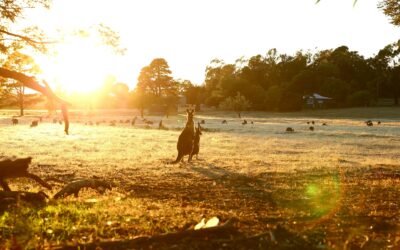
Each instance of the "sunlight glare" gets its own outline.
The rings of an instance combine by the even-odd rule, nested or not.
[[[115,56],[110,49],[107,48],[103,45],[96,43],[95,39],[78,37],[71,40],[55,46],[55,54],[51,56],[47,56],[38,60],[44,72],[41,76],[41,78],[46,79],[51,85],[55,85],[61,87],[61,89],[69,93],[75,92],[78,93],[86,93],[94,91],[100,88],[107,76],[113,73],[116,64],[115,61]]]

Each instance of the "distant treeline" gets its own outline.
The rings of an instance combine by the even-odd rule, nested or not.
[[[400,49],[399,42],[388,45],[382,49],[373,57],[367,59],[345,46],[313,53],[300,51],[293,55],[281,54],[275,49],[271,49],[264,55],[256,55],[248,59],[240,58],[232,64],[227,64],[221,60],[215,59],[206,67],[204,84],[196,85],[187,80],[173,79],[171,71],[166,60],[162,58],[154,59],[149,65],[142,68],[135,89],[130,90],[126,84],[109,82],[104,84],[103,88],[89,97],[81,96],[82,103],[76,105],[97,108],[137,108],[141,110],[150,109],[161,109],[167,113],[172,110],[176,110],[178,104],[191,104],[200,107],[200,103],[211,107],[234,110],[239,112],[243,110],[292,111],[300,110],[305,107],[304,96],[315,93],[332,98],[327,107],[342,108],[340,107],[371,106],[376,105],[380,98],[391,98],[394,105],[398,105],[400,86],[400,63],[399,59]],[[3,84],[1,89],[0,103],[11,103],[6,100],[12,100],[10,93],[15,92],[17,103],[27,102],[28,98],[23,99],[23,91],[19,91],[22,85]]]
[[[398,105],[400,83],[399,42],[388,45],[382,49],[373,57],[367,59],[345,46],[327,50],[320,51],[314,54],[300,51],[293,55],[281,54],[275,49],[271,49],[264,55],[257,55],[248,59],[238,58],[234,64],[226,64],[221,60],[215,59],[206,67],[205,82],[201,85],[197,86],[188,81],[176,81],[169,77],[170,71],[162,72],[167,68],[165,59],[157,59],[149,66],[145,67],[139,77],[138,84],[134,92],[136,102],[132,103],[137,107],[145,107],[153,103],[153,99],[164,100],[160,103],[173,104],[177,102],[175,96],[179,93],[183,94],[189,104],[198,104],[203,103],[209,106],[235,110],[246,108],[253,110],[282,111],[294,111],[302,109],[305,105],[304,96],[315,93],[332,98],[328,105],[335,108],[361,106],[372,106],[377,104],[379,98],[392,98],[394,105]],[[165,67],[156,67],[153,63],[162,61]],[[145,101],[138,101],[145,96]],[[238,100],[235,104],[234,100]]]
[[[368,106],[376,104],[379,98],[393,98],[393,103],[397,106],[400,86],[400,66],[398,62],[399,47],[397,43],[386,46],[375,57],[366,59],[355,51],[350,51],[345,45],[331,50],[324,50],[315,54],[298,52],[294,55],[280,54],[274,49],[270,50],[265,56],[259,55],[252,57],[248,60],[238,59],[235,64],[226,64],[216,59],[207,68],[204,89],[204,102],[208,105],[218,107],[226,98],[234,96],[239,92],[250,102],[250,109],[257,110],[267,110],[292,111],[301,109],[304,105],[303,96],[316,93],[333,98],[329,105],[335,107]]]

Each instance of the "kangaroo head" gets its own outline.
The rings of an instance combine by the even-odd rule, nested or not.
[[[193,122],[193,119],[195,110],[193,109],[188,109],[186,110],[187,114],[187,121],[190,122],[190,121]]]

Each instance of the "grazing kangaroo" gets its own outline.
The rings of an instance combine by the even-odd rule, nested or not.
[[[200,147],[200,135],[202,135],[200,123],[198,123],[198,126],[195,130],[195,134],[193,146],[192,156],[195,155],[196,155],[196,159],[198,159],[198,155]]]
[[[30,126],[31,127],[37,127],[38,126],[38,122],[39,121],[36,120],[32,121],[32,122]]]
[[[290,127],[287,127],[286,130],[286,132],[294,132],[294,129]]]
[[[18,123],[18,119],[16,118],[12,118],[12,123],[13,125],[17,125]]]
[[[193,120],[194,112],[193,108],[192,110],[187,109],[187,122],[185,127],[181,133],[178,139],[177,145],[178,155],[175,161],[170,163],[173,164],[179,163],[182,160],[185,155],[189,155],[189,157],[188,161],[190,162],[192,158],[193,146],[194,137],[195,135],[194,122]]]
[[[31,163],[32,158],[30,157],[26,157],[28,158],[24,158],[13,160],[6,160],[0,161],[0,184],[4,191],[11,191],[5,179],[12,178],[26,177],[34,180],[43,186],[51,190],[51,186],[44,181],[39,177],[35,175],[28,172],[28,168],[30,163]]]

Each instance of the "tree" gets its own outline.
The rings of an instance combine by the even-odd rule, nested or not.
[[[158,97],[165,96],[171,93],[177,91],[176,84],[171,76],[171,72],[169,68],[168,64],[166,60],[162,58],[157,58],[152,61],[148,66],[143,67],[138,78],[137,86],[144,89],[145,91],[154,95]]]
[[[181,89],[182,94],[186,97],[186,104],[194,105],[196,111],[200,111],[200,105],[203,101],[204,97],[204,90],[205,90],[204,86],[197,86],[193,84],[188,80],[184,80],[179,84],[182,90]]]
[[[161,105],[165,106],[165,112],[167,116],[168,116],[172,107],[176,105],[178,101],[179,86],[179,82],[174,80],[171,75],[171,71],[166,60],[162,58],[156,58],[147,66],[143,67],[139,75],[138,80],[135,91],[135,95],[138,100],[139,107],[143,116],[143,109],[153,104],[157,105]]]
[[[397,106],[399,102],[399,90],[400,88],[399,83],[400,73],[398,69],[400,66],[400,40],[396,42],[388,45],[381,49],[376,56],[369,61],[370,65],[376,71],[375,77],[375,81],[377,85],[377,91],[384,92],[383,94],[390,95],[393,97],[394,103]]]
[[[235,111],[238,115],[239,118],[241,118],[241,112],[245,110],[251,106],[250,102],[239,92],[238,91],[235,97],[229,97],[224,100],[220,105],[220,108],[224,110],[231,110]]]
[[[0,20],[0,50],[4,55],[27,46],[32,47],[41,51],[45,51],[47,42],[45,41],[45,37],[38,29],[31,27],[24,30],[22,35],[12,31],[10,27],[16,27],[13,24],[23,17],[24,10],[40,6],[48,8],[50,1],[48,0],[9,0],[7,1],[1,1],[0,6],[1,19]],[[61,104],[61,107],[65,124],[64,130],[68,135],[69,125],[67,107],[68,103],[57,96],[54,93],[47,83],[38,81],[35,77],[29,76],[23,73],[4,67],[0,67],[0,77],[9,79],[13,79],[24,85],[24,86],[39,92],[51,99]]]
[[[10,79],[1,78],[4,93],[3,98],[5,99],[6,105],[18,105],[20,109],[20,115],[23,116],[24,114],[24,109],[26,105],[34,104],[42,99],[34,94],[26,95],[25,92],[25,86],[21,83],[17,81]],[[41,72],[39,67],[30,56],[21,53],[15,50],[12,54],[9,54],[2,66],[11,69],[21,72],[26,73],[36,74]]]
[[[390,18],[390,21],[393,25],[400,26],[400,2],[397,0],[384,0],[380,2],[379,2],[378,6],[383,12],[386,15]]]
[[[390,18],[390,21],[393,25],[400,26],[400,2],[397,0],[382,0],[382,1],[378,3],[378,8],[382,10],[384,14]],[[353,0],[353,4],[354,6],[357,2],[357,0]],[[317,0],[316,3],[318,3],[322,0]]]
[[[118,83],[113,84],[111,90],[111,95],[113,96],[114,102],[114,108],[125,108],[128,106],[128,102],[129,88],[127,84],[118,82]]]
[[[18,27],[17,22],[24,17],[24,10],[39,7],[50,8],[50,0],[8,0],[0,2],[0,51],[3,54],[10,54],[13,52],[29,47],[42,52],[46,51],[48,47],[47,45],[54,42],[49,40],[45,34],[36,27],[30,27],[26,28],[20,32],[16,32],[11,29]],[[67,107],[69,103],[57,96],[45,81],[42,81],[32,76],[2,66],[0,69],[0,77],[15,80],[26,87],[39,92],[55,102],[61,104],[61,108],[64,120],[64,130],[68,135],[69,123]],[[100,25],[98,28],[99,33],[103,40],[103,43],[112,47],[116,53],[123,53],[124,51],[119,49],[119,39],[118,35],[106,26]]]

